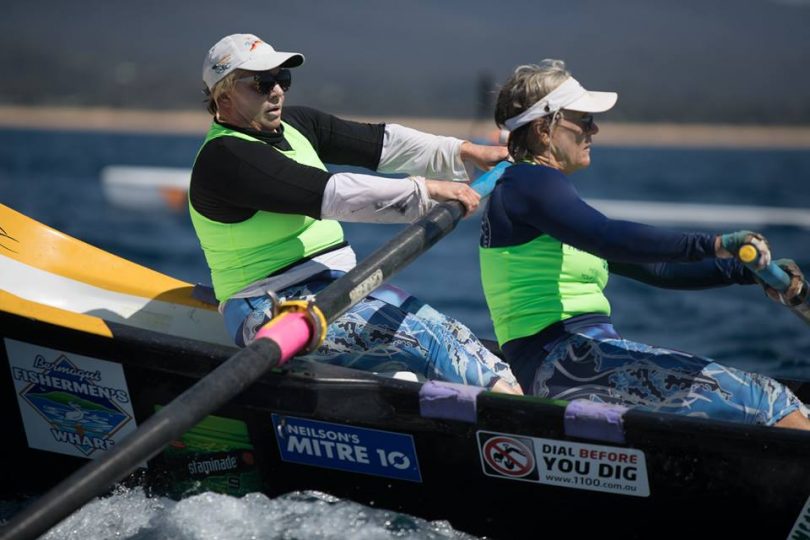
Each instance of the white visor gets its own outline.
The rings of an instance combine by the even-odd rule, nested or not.
[[[505,121],[503,126],[510,131],[514,130],[539,118],[553,114],[562,109],[566,109],[580,112],[597,113],[604,112],[612,108],[617,100],[617,92],[607,92],[587,91],[572,76],[543,98],[522,113]]]

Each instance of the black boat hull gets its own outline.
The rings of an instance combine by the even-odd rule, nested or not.
[[[784,539],[801,519],[810,490],[809,436],[799,432],[629,411],[622,415],[624,444],[566,434],[566,403],[482,393],[475,398],[474,421],[440,418],[426,413],[420,384],[298,361],[288,370],[271,373],[214,414],[245,423],[251,450],[250,467],[235,467],[258,477],[261,490],[271,496],[297,490],[318,490],[366,504],[434,519],[446,519],[457,529],[492,537],[542,535],[564,522],[567,534],[632,537],[646,537],[667,533],[703,537],[719,532],[730,537],[762,531]],[[45,347],[69,359],[89,357],[122,366],[135,420],[138,424],[231,354],[232,349],[110,324],[112,339],[2,312],[2,355],[9,364],[9,343]],[[87,459],[29,447],[12,370],[3,370],[0,385],[6,417],[4,498],[43,492],[83,464]],[[378,448],[350,449],[342,457],[344,462],[383,460],[393,455],[385,449],[406,437],[412,440],[412,454],[394,456],[387,465],[395,472],[396,458],[417,460],[416,474],[386,475],[381,462],[356,472],[334,468],[340,460],[327,460],[328,444],[320,445],[323,460],[312,455],[319,438],[315,428],[303,432],[293,449],[314,459],[316,465],[290,462],[289,439],[278,426],[303,425],[308,419],[323,433],[343,433],[351,447],[353,433],[381,432]],[[190,462],[216,464],[228,454],[218,451],[214,457],[198,453],[184,460],[163,453],[132,479],[169,492],[173,479],[189,477]],[[582,485],[567,487],[537,482],[539,468],[560,465],[565,459],[574,472],[599,467],[603,483],[614,483],[612,491],[594,491]],[[535,471],[495,469],[485,458],[499,452],[494,438],[501,438],[500,451],[519,444],[534,447]],[[649,495],[640,497],[639,462],[629,463],[633,455],[642,456]],[[608,461],[606,449],[625,459]],[[511,466],[529,468],[519,457]],[[583,459],[583,455],[598,456],[601,450],[603,459]],[[234,493],[244,487],[231,483]]]

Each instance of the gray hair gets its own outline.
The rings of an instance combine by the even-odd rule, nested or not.
[[[497,126],[502,127],[507,119],[514,117],[526,110],[559,86],[573,75],[566,69],[564,61],[555,59],[544,59],[538,64],[519,65],[500,90],[496,103],[494,115]],[[517,162],[526,159],[532,155],[529,147],[530,123],[520,127],[510,133],[509,140],[507,144],[510,154]],[[557,115],[553,117],[545,117],[539,120],[551,124]]]

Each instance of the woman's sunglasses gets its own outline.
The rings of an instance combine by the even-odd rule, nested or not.
[[[593,114],[587,113],[589,114],[584,114],[576,118],[571,118],[567,117],[563,114],[562,118],[580,126],[583,131],[587,133],[592,131],[595,123],[595,119]],[[562,112],[565,113],[564,109]]]
[[[581,127],[582,127],[584,131],[588,132],[592,131],[595,121],[593,114],[585,114],[578,119],[579,123]]]
[[[284,92],[288,91],[291,85],[291,73],[289,69],[279,69],[277,73],[273,74],[269,72],[260,72],[248,77],[237,79],[237,82],[251,82],[254,90],[261,95],[266,95],[270,93],[277,84]]]

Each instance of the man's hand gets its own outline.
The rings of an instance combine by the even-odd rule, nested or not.
[[[437,201],[457,200],[463,204],[466,210],[465,217],[471,215],[478,207],[480,203],[481,197],[476,191],[464,183],[435,180],[427,180],[426,178],[425,182],[430,198]]]
[[[487,171],[498,163],[507,159],[509,155],[506,147],[502,146],[496,146],[480,145],[465,141],[460,148],[460,156],[462,160],[470,162],[483,171]]]

